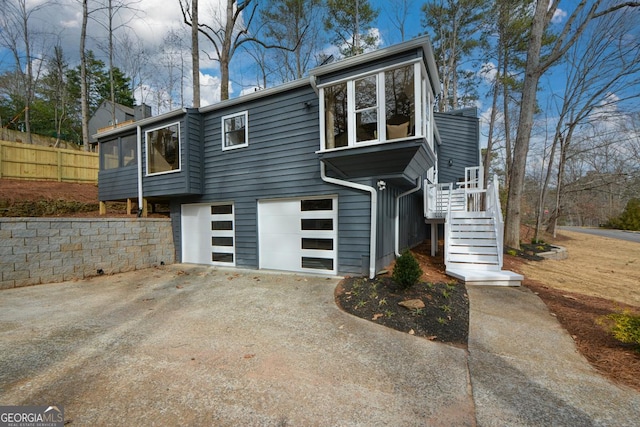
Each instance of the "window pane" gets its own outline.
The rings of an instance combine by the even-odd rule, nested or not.
[[[224,120],[225,143],[225,147],[229,147],[246,144],[246,118],[245,113],[237,116],[231,117]]]
[[[308,200],[301,200],[301,211],[331,211],[333,208],[333,199],[312,199]]]
[[[318,258],[308,257],[302,257],[302,267],[305,268],[317,269],[326,270],[333,270],[333,259]]]
[[[137,139],[136,135],[131,135],[121,138],[121,146],[122,166],[132,166],[137,165]]]
[[[233,230],[233,222],[231,221],[212,221],[211,224],[212,230]]]
[[[233,254],[229,253],[212,252],[212,261],[215,262],[220,262],[233,263]]]
[[[175,124],[163,128],[147,132],[146,135],[146,142],[148,165],[148,174],[159,173],[180,169],[180,155],[179,132],[179,125]]]
[[[218,214],[232,214],[233,212],[233,206],[231,205],[215,205],[211,207],[211,214],[215,215]]]
[[[214,237],[216,236],[212,237],[212,246],[224,246],[233,247],[233,237]]]
[[[377,78],[375,74],[355,81],[355,109],[360,110],[377,106]]]
[[[348,145],[347,121],[347,83],[341,83],[324,89],[325,126],[325,148],[329,149],[333,148],[344,147]]]
[[[100,143],[100,156],[102,160],[102,170],[114,169],[119,167],[119,143],[117,139],[115,140],[107,141]]]
[[[333,219],[301,219],[301,230],[333,230]]]
[[[414,79],[414,68],[412,64],[404,67],[385,72],[385,108],[387,139],[395,139],[415,135],[415,102]]]
[[[333,239],[309,238],[302,238],[302,249],[325,250],[333,250]]]

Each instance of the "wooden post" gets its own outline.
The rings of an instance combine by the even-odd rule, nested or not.
[[[141,216],[146,218],[148,215],[148,206],[147,199],[145,198],[143,198],[142,214],[143,215]]]
[[[431,225],[431,255],[432,257],[436,255],[437,254],[438,244],[438,225],[436,222],[432,222]]]
[[[61,182],[62,180],[62,152],[59,150],[57,150],[57,176],[58,182]]]
[[[102,215],[106,215],[106,204],[104,201],[100,201],[99,204],[99,214]]]
[[[3,166],[2,165],[2,154],[4,145],[1,142],[0,145],[0,178],[2,178],[2,170]]]
[[[132,209],[132,200],[129,198],[127,198],[127,204],[126,211],[127,215],[131,215]]]

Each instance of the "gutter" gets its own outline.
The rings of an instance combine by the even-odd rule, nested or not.
[[[143,208],[143,190],[142,179],[143,175],[142,170],[142,134],[141,127],[139,124],[137,127],[137,145],[138,167],[138,217],[142,216]]]
[[[396,197],[395,204],[395,219],[394,217],[395,223],[394,231],[395,237],[395,255],[398,257],[402,256],[399,252],[399,202],[401,198],[418,191],[422,188],[422,180],[420,176],[416,180],[417,184],[414,188],[402,193]]]
[[[377,230],[377,190],[370,186],[365,185],[326,176],[326,165],[321,161],[320,163],[321,175],[322,180],[325,182],[359,190],[369,192],[371,195],[371,206],[370,210],[371,214],[370,225],[370,254],[369,277],[371,279],[375,278],[376,272],[376,252]]]

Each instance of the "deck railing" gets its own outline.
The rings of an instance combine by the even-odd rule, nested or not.
[[[483,198],[485,191],[483,184],[482,168],[478,167],[465,168],[465,181],[454,184],[452,183],[432,184],[425,180],[424,185],[424,212],[425,218],[445,218],[449,211],[483,211]]]

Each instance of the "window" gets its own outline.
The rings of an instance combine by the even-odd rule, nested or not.
[[[145,132],[146,140],[147,175],[176,171],[180,170],[180,134],[179,123],[175,123],[164,127]]]
[[[377,72],[328,85],[320,88],[322,103],[323,149],[332,149],[346,147],[352,147],[358,144],[383,142],[417,136],[429,137],[425,134],[427,129],[426,125],[430,117],[421,118],[423,114],[429,114],[430,108],[425,108],[425,104],[430,101],[423,92],[431,91],[426,82],[426,71],[420,62],[414,62],[405,65],[384,69]]]
[[[107,170],[130,166],[137,166],[137,138],[135,134],[133,134],[106,141],[100,143],[100,160],[101,170]]]
[[[248,111],[236,114],[222,117],[222,149],[227,150],[244,147],[248,146]]]
[[[102,170],[106,170],[115,169],[119,167],[119,138],[114,140],[107,141],[100,143],[100,156],[102,160]]]
[[[415,135],[415,88],[414,67],[410,65],[385,72],[385,102],[386,136],[387,140],[396,139]]]

